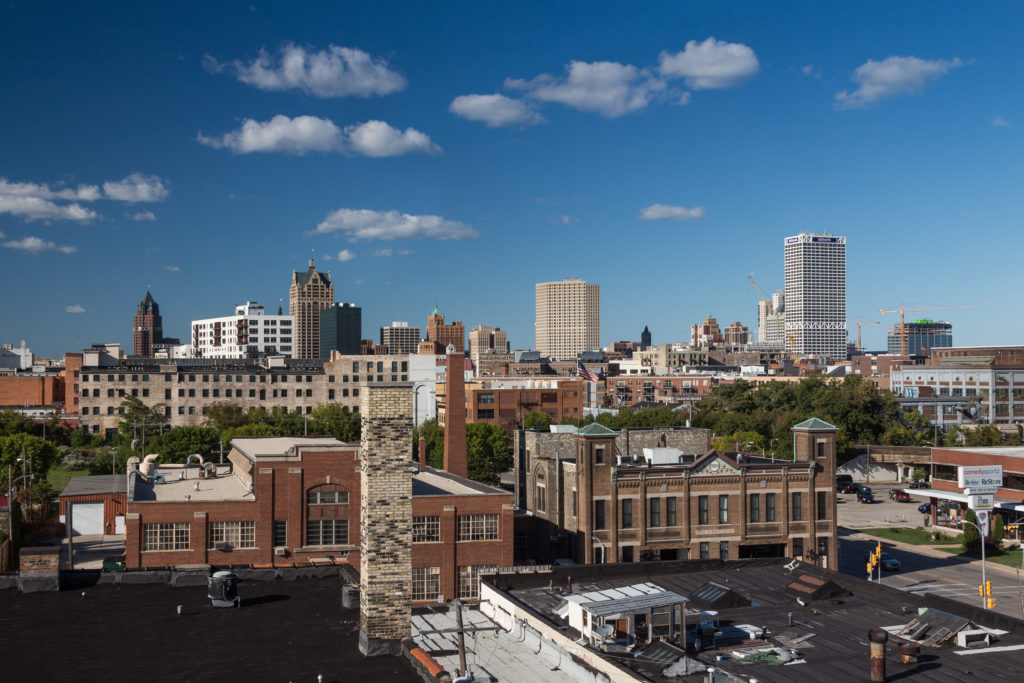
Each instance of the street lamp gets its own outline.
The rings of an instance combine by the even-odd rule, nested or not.
[[[11,466],[9,465],[7,494],[8,508],[8,538],[13,546],[14,542],[13,537],[13,516],[11,508],[14,484],[23,479],[31,479],[35,477],[34,473],[30,473],[24,474],[16,478],[12,479],[12,475]]]
[[[961,518],[961,524],[968,524],[978,529],[981,546],[982,576],[982,587],[986,586],[985,548],[985,533],[979,525],[969,521],[964,518]],[[982,590],[982,605],[983,609],[987,609],[987,596],[983,595],[986,591]]]

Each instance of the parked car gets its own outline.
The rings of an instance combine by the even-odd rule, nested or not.
[[[896,499],[896,495],[902,490],[897,488],[893,488],[889,490],[888,496],[890,500],[894,500]]]
[[[907,503],[912,502],[911,495],[904,491],[900,490],[895,494],[894,499],[896,502]]]
[[[910,484],[910,488],[919,489],[927,489],[931,488],[929,482],[923,481],[916,481]]]
[[[883,570],[890,571],[897,571],[901,569],[901,562],[897,559],[893,557],[888,553],[883,551],[879,560],[879,564]],[[864,559],[865,563],[869,561],[871,553],[870,552],[865,554]]]
[[[924,514],[931,514],[931,503],[924,503],[918,507],[918,511]]]
[[[874,498],[872,492],[868,489],[862,489],[857,491],[857,500],[861,503],[875,503]]]
[[[855,492],[866,492],[871,493],[872,489],[868,486],[864,484],[854,484],[853,488]]]
[[[837,484],[837,492],[845,494],[856,493],[856,485],[851,483],[846,483],[844,484]]]
[[[836,474],[836,482],[837,492],[844,493],[850,493],[849,489],[853,487],[853,482],[852,475],[846,474]]]

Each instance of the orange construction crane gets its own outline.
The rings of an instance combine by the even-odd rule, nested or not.
[[[794,368],[798,368],[800,359],[797,349],[795,334],[787,329],[784,322],[777,313],[772,305],[771,300],[766,297],[764,293],[753,278],[753,273],[747,276],[755,288],[761,298],[767,305],[769,311],[778,324],[783,333],[789,341]]]
[[[862,321],[859,315],[856,321],[848,321],[847,325],[848,324],[853,325],[857,325],[857,339],[856,348],[858,351],[862,349],[861,340],[861,326],[866,325],[878,325],[881,323],[879,322]]]
[[[929,307],[909,308],[905,308],[902,302],[897,309],[881,309],[880,313],[884,315],[890,313],[899,313],[900,317],[899,324],[899,330],[901,341],[901,355],[906,355],[907,331],[905,326],[904,313],[909,312],[931,311],[946,310],[971,309],[977,307],[973,305],[963,306]]]

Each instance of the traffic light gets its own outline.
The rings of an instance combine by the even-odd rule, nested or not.
[[[993,609],[996,603],[996,599],[991,597],[987,598],[987,608],[989,609]]]
[[[866,564],[866,570],[868,575],[870,576],[872,572],[873,568],[872,564],[869,560]]]
[[[986,581],[985,584],[985,595],[991,597],[992,593],[991,588],[991,581]]]
[[[979,585],[978,589],[979,591],[979,596],[983,597],[985,596],[984,587],[983,585]]]

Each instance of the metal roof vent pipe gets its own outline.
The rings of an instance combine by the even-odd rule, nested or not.
[[[916,643],[902,643],[898,649],[900,654],[901,662],[905,664],[910,664],[917,663],[920,652],[920,644]]]
[[[870,642],[870,680],[874,683],[883,683],[886,679],[885,650],[885,645],[888,639],[888,634],[884,629],[878,628],[874,628],[869,631],[868,637]]]

